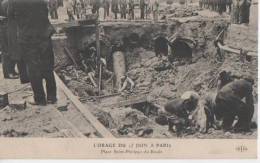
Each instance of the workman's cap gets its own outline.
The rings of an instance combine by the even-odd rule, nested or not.
[[[199,100],[200,96],[198,95],[199,94],[193,91],[188,91],[184,93],[181,97],[181,99],[186,100],[193,98],[194,99]]]

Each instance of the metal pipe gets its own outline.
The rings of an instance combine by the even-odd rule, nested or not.
[[[120,83],[120,79],[124,74],[125,76],[126,70],[126,64],[125,57],[124,53],[120,51],[117,51],[113,53],[113,68],[116,80],[116,88],[119,88]]]

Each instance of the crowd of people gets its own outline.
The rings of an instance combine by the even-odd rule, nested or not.
[[[158,0],[142,0],[138,1],[132,0],[69,0],[67,7],[67,12],[69,19],[69,20],[82,19],[87,14],[94,14],[98,13],[101,20],[109,19],[112,17],[115,19],[126,19],[133,20],[137,18],[144,19],[149,19],[151,14],[153,15],[153,20],[158,20],[159,10],[159,4]],[[136,10],[139,9],[140,11],[140,16],[136,16]]]
[[[218,12],[219,14],[223,14],[225,12],[231,14],[231,20],[233,24],[247,24],[249,23],[250,9],[251,4],[251,0],[200,0],[199,3],[200,7],[203,8],[210,9],[210,10]]]

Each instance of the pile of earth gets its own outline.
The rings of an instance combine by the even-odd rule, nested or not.
[[[168,18],[178,18],[185,17],[196,16],[198,15],[198,11],[202,10],[197,6],[186,6],[174,4],[172,5],[168,5],[160,10],[160,14],[163,15],[167,15]]]
[[[191,64],[185,64],[183,65],[178,62],[173,62],[171,68],[161,71],[156,71],[156,68],[162,64],[163,64],[161,59],[154,56],[150,55],[150,58],[145,58],[140,62],[133,64],[129,66],[128,76],[134,80],[136,84],[136,92],[142,92],[149,91],[151,96],[155,99],[159,99],[157,101],[159,105],[164,105],[168,100],[176,98],[181,96],[184,92],[193,90],[199,93],[202,98],[206,96],[209,92],[213,92],[216,90],[217,82],[217,78],[219,73],[224,70],[229,72],[236,77],[240,78],[246,75],[252,76],[257,82],[257,61],[253,60],[250,62],[243,60],[241,62],[239,55],[225,53],[225,59],[223,62],[219,62],[216,57],[201,58],[197,61]],[[254,89],[254,95],[256,101],[257,99],[257,86],[255,82]],[[144,55],[149,52],[142,52],[139,48],[140,56]],[[149,51],[150,54],[153,54],[153,51]]]

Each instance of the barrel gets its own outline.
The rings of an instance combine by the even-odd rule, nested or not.
[[[113,53],[113,68],[116,80],[116,87],[119,88],[119,85],[121,76],[125,75],[126,71],[126,64],[125,57],[124,53],[120,51],[117,51]]]

